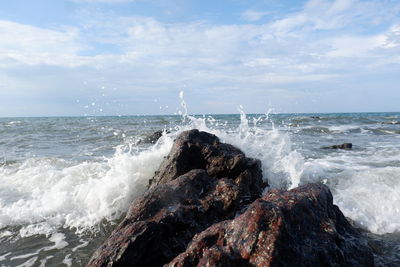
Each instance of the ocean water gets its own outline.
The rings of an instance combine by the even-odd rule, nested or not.
[[[268,179],[271,187],[289,189],[308,182],[323,182],[331,188],[335,202],[354,225],[360,228],[368,239],[376,254],[376,264],[384,266],[400,266],[400,113],[295,114],[246,114],[242,111],[235,115],[90,117],[12,118],[0,118],[0,266],[84,266],[94,251],[124,215],[133,199],[144,192],[149,180],[171,148],[175,136],[184,130],[195,128],[216,134],[222,141],[230,143],[242,149],[247,156],[259,158],[262,162],[264,179]],[[320,147],[353,142],[353,150],[325,150]],[[157,130],[165,130],[164,135],[154,144],[142,141]]]

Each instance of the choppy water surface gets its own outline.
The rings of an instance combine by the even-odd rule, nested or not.
[[[101,243],[125,212],[133,199],[144,191],[148,182],[171,147],[176,134],[186,129],[197,128],[214,133],[224,141],[233,144],[241,149],[249,156],[262,159],[264,176],[272,187],[289,188],[308,182],[322,182],[330,186],[336,203],[344,213],[357,226],[364,230],[377,254],[377,264],[399,266],[400,259],[400,113],[305,114],[243,115],[185,116],[146,116],[116,117],[0,118],[0,266],[81,266],[86,263],[97,246]],[[169,131],[155,145],[139,141],[161,128]],[[320,147],[352,142],[353,150],[325,150]]]

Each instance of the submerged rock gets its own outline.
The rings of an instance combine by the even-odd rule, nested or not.
[[[318,116],[310,116],[310,118],[315,119],[321,120],[320,119],[322,118]]]
[[[351,150],[352,148],[352,143],[345,143],[343,144],[330,146],[322,147],[322,149],[338,149]]]
[[[387,122],[382,122],[382,124],[393,125],[399,125],[400,123],[400,121],[389,121]]]
[[[194,237],[187,250],[175,258],[168,266],[373,266],[374,262],[372,253],[366,242],[360,235],[347,221],[337,206],[333,205],[332,195],[325,185],[310,184],[288,191],[272,190],[268,194],[252,203],[246,212],[233,220],[224,221],[214,225]]]
[[[230,145],[220,143],[216,136],[196,130],[192,130],[181,134],[177,139],[169,157],[162,164],[159,171],[163,176],[156,175],[150,189],[142,196],[136,199],[130,208],[125,218],[93,256],[87,266],[160,266],[169,262],[180,253],[184,251],[193,236],[215,223],[233,218],[255,199],[261,196],[264,185],[259,161],[247,158],[241,151]]]
[[[158,130],[151,134],[146,136],[146,137],[139,141],[138,143],[153,144],[155,143],[160,139],[164,132],[164,130]],[[166,131],[166,133],[171,133],[168,131]]]

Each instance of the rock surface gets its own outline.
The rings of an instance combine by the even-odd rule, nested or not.
[[[351,150],[352,148],[352,143],[345,143],[343,144],[330,146],[322,147],[322,149],[340,149]]]
[[[220,143],[216,136],[196,130],[192,130],[183,133],[178,137],[170,154],[162,164],[159,171],[163,176],[156,175],[149,191],[135,200],[125,218],[101,247],[94,254],[87,266],[160,266],[171,261],[175,257],[186,249],[187,245],[195,234],[220,221],[234,218],[236,214],[241,212],[249,203],[261,196],[264,185],[259,161],[247,158],[241,151],[228,144]]]
[[[163,162],[153,179],[150,182],[150,187],[170,181],[183,174],[193,169],[204,169],[210,176],[218,178],[226,178],[236,180],[241,179],[245,176],[254,177],[262,177],[261,170],[261,164],[259,160],[246,157],[244,153],[232,145],[220,142],[217,136],[206,132],[202,132],[195,129],[181,133],[175,141],[170,153]],[[252,187],[252,191],[258,192],[258,188],[263,188],[268,184],[264,184],[261,179],[258,178],[251,181],[253,183],[247,183],[247,186]]]
[[[187,250],[175,258],[168,266],[373,266],[373,255],[365,240],[361,238],[359,233],[349,224],[337,206],[333,205],[332,195],[326,185],[310,184],[288,191],[271,190],[268,194],[252,203],[245,213],[233,220],[224,221],[214,225],[194,237]]]

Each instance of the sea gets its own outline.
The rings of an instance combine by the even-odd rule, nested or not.
[[[0,266],[85,266],[92,254],[124,216],[131,202],[146,190],[149,181],[172,146],[174,138],[182,131],[195,128],[215,134],[224,142],[230,143],[244,151],[247,156],[261,159],[264,179],[269,181],[270,188],[290,189],[306,183],[319,182],[329,186],[333,194],[335,203],[354,226],[359,229],[374,249],[376,266],[400,266],[400,113],[265,114],[246,114],[241,108],[237,114],[223,115],[203,115],[139,116],[0,118]],[[338,145],[343,143],[353,143],[352,150],[321,149],[326,146]],[[150,142],[147,137],[160,130],[164,132],[158,141]]]

